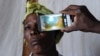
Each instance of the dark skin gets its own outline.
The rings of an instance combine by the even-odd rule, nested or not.
[[[24,21],[23,25],[24,23],[24,37],[28,43],[29,46],[32,53],[33,53],[32,56],[58,56],[58,53],[56,49],[55,36],[56,36],[55,31],[42,32],[38,31],[37,20],[37,15],[32,13],[33,14],[29,14]]]
[[[100,21],[97,20],[89,11],[86,6],[76,5],[71,5],[69,6],[65,9],[60,12],[63,13],[68,14],[72,16],[72,18],[71,18],[73,21],[72,25],[70,27],[66,27],[60,31],[64,32],[68,32],[75,31],[79,30],[85,32],[91,32],[100,33]]]

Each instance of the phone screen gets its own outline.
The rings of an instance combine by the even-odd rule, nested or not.
[[[39,30],[42,31],[48,31],[55,30],[59,30],[65,27],[66,24],[67,26],[67,18],[62,15],[64,14],[53,14],[49,15],[40,15],[38,19],[39,19],[38,22],[39,25],[38,26]]]

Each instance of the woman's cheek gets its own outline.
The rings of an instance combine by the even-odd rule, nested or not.
[[[25,32],[24,34],[24,38],[27,39],[25,40],[29,42],[31,37],[29,33],[27,32]]]
[[[41,38],[42,37],[45,37],[46,35],[46,33],[40,33]]]

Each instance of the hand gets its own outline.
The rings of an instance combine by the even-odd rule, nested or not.
[[[89,11],[86,6],[85,6],[72,5],[68,6],[65,10],[63,10],[60,12],[63,13],[68,14],[72,16],[71,18],[73,21],[72,25],[68,27],[66,27],[60,31],[66,32],[69,32],[78,30],[86,32],[88,32],[92,31],[95,26],[98,22],[98,20],[96,20],[96,19]]]

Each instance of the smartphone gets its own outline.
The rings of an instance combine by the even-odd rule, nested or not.
[[[38,18],[38,30],[41,31],[48,31],[59,30],[67,26],[70,26],[71,24],[71,22],[70,15],[64,14],[51,14],[49,15],[39,15]]]

